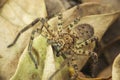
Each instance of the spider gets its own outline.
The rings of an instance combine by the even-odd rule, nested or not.
[[[39,22],[41,22],[41,26],[33,30],[31,34],[30,41],[28,47],[28,52],[31,58],[31,59],[34,63],[36,68],[38,68],[38,64],[37,60],[35,60],[34,56],[32,54],[32,45],[35,33],[37,33],[41,34],[43,32],[43,28],[45,28],[47,30],[47,34],[42,36],[47,37],[47,40],[48,44],[52,45],[53,49],[56,53],[56,57],[63,56],[66,60],[69,59],[68,64],[68,66],[74,68],[75,71],[73,75],[71,75],[71,80],[73,80],[77,78],[79,70],[78,65],[77,65],[75,56],[85,55],[93,57],[93,58],[97,58],[97,54],[94,52],[89,51],[82,49],[84,46],[85,48],[85,46],[97,41],[97,37],[94,36],[94,32],[93,27],[89,24],[84,23],[84,24],[77,25],[80,20],[81,17],[80,16],[75,19],[74,20],[73,22],[68,25],[67,26],[67,27],[63,29],[63,20],[62,22],[63,17],[61,13],[59,13],[57,17],[58,18],[58,22],[57,29],[56,31],[48,29],[50,28],[50,26],[47,22],[47,19],[42,18],[38,18],[36,19],[31,23],[21,30],[17,35],[14,41],[9,45],[7,46],[9,47],[13,46],[16,42],[21,34],[27,30],[32,27]],[[73,26],[78,25],[75,27]],[[95,59],[93,60],[96,61]]]

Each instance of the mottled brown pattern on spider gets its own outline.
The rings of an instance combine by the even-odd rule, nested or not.
[[[94,31],[92,26],[88,24],[81,24],[79,25],[74,28],[72,28],[74,29],[70,32],[71,36],[72,34],[75,40],[74,42],[79,43],[83,42],[88,39],[92,37],[94,35]]]
[[[77,64],[78,56],[85,55],[95,57],[94,59],[97,59],[97,54],[93,52],[89,51],[88,51],[82,48],[88,45],[97,39],[94,35],[93,37],[94,33],[94,31],[92,26],[88,24],[81,24],[77,26],[72,28],[68,33],[67,30],[69,29],[63,30],[65,31],[60,34],[59,34],[58,38],[57,36],[55,41],[59,41],[57,42],[59,43],[63,46],[59,47],[61,46],[52,45],[54,49],[55,51],[56,49],[57,54],[55,55],[60,56],[62,54],[64,54],[67,58],[71,57],[71,59],[69,59],[68,63],[69,65],[67,66],[72,67],[76,70],[75,71],[71,76],[72,78],[70,79],[74,80],[77,76],[79,70],[80,70],[78,66],[79,66],[78,62]],[[95,61],[96,63],[96,60]]]
[[[51,29],[50,30],[50,26],[47,22],[47,19],[42,18],[38,18],[36,19],[30,24],[20,31],[13,42],[12,44],[11,42],[11,44],[7,46],[10,47],[14,45],[18,39],[20,35],[28,29],[34,26],[36,23],[41,22],[41,26],[32,31],[29,44],[28,48],[28,52],[32,61],[34,62],[36,68],[38,68],[38,66],[39,62],[37,60],[39,59],[35,59],[35,58],[32,53],[32,48],[33,40],[35,36],[35,33],[37,33],[41,34],[42,32],[44,33],[43,36],[47,38],[47,42],[52,46],[54,51],[56,51],[56,56],[62,56],[64,55],[65,57],[62,58],[64,58],[66,57],[65,62],[66,62],[66,60],[68,60],[67,62],[69,65],[67,66],[74,68],[74,72],[75,73],[71,74],[71,80],[75,80],[77,78],[79,70],[79,68],[76,61],[77,61],[77,58],[75,56],[87,55],[88,56],[95,57],[93,58],[96,63],[96,60],[95,60],[97,56],[97,54],[93,52],[92,52],[84,49],[82,48],[92,43],[93,41],[94,43],[97,39],[94,35],[94,31],[92,26],[88,24],[84,23],[86,24],[81,24],[77,26],[76,25],[80,20],[80,16],[78,17],[72,22],[64,29],[63,28],[62,23],[63,25],[62,18],[63,18],[61,13],[59,14],[58,15],[58,22],[57,29],[56,31]],[[49,80],[53,79],[52,78],[60,69],[58,70],[51,76]],[[43,30],[46,29],[46,31]]]
[[[61,41],[62,45],[64,45],[60,52],[65,53],[70,53],[68,52],[73,50],[72,49],[76,46],[80,44],[86,40],[87,40],[93,36],[94,32],[93,27],[91,25],[87,24],[81,24],[73,28],[72,29],[68,34],[68,32],[64,32],[58,36],[57,40],[56,41],[58,40]],[[90,44],[86,42],[87,43],[83,44],[83,46],[86,45]]]

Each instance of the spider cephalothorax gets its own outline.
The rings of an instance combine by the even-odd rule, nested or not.
[[[75,72],[71,77],[72,80],[76,79],[76,78],[78,74],[79,68],[77,62],[76,64],[76,59],[75,56],[76,56],[85,55],[89,56],[96,57],[96,53],[94,53],[94,52],[83,49],[84,46],[85,48],[85,46],[90,44],[91,43],[96,41],[98,39],[93,35],[94,33],[94,31],[92,27],[91,26],[91,25],[84,23],[86,24],[83,24],[77,25],[80,20],[80,17],[78,17],[64,29],[63,30],[62,21],[62,14],[59,14],[58,17],[58,24],[57,28],[58,27],[56,31],[52,30],[49,29],[50,25],[48,24],[46,19],[40,18],[35,19],[33,22],[20,31],[15,39],[8,47],[9,47],[13,46],[16,42],[21,33],[22,33],[36,24],[36,23],[41,22],[41,26],[38,28],[32,31],[29,44],[28,48],[28,52],[31,58],[34,63],[36,68],[38,68],[38,63],[32,54],[32,45],[34,37],[34,35],[36,32],[40,34],[43,32],[43,27],[45,28],[47,32],[46,36],[43,36],[47,38],[47,40],[48,44],[52,45],[53,49],[53,50],[57,52],[56,55],[57,56],[65,55],[66,59],[67,57],[66,61],[69,57],[70,58],[68,62],[70,65],[67,66],[72,66],[75,70]],[[50,79],[51,80],[52,76]],[[75,55],[74,57],[73,55],[74,55]]]
[[[70,34],[66,33],[60,33],[62,34],[58,36],[60,37],[56,38],[55,42],[54,40],[54,44],[52,44],[52,46],[57,53],[56,55],[58,56],[62,54],[60,53],[65,54],[63,53],[68,53],[69,49],[70,49],[74,42],[74,40]]]

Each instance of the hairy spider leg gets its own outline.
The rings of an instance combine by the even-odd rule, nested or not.
[[[87,51],[82,49],[81,48],[88,45],[88,44],[92,44],[91,43],[96,41],[97,37],[94,37],[93,35],[93,37],[81,43],[77,44],[78,45],[74,47],[73,50],[74,54],[80,56],[78,55],[82,55],[83,57],[83,55],[92,57],[92,58],[95,64],[98,60],[98,57],[96,53],[91,51]],[[71,80],[75,80],[78,76],[78,72],[79,72],[78,66],[75,58],[74,57],[73,55],[72,60],[70,64],[72,64],[72,66],[74,70],[75,71],[70,71],[71,75]]]
[[[76,49],[79,49],[93,42],[99,41],[97,40],[99,39],[95,36],[93,36],[84,42],[79,42],[75,45]]]
[[[73,22],[68,25],[67,25],[66,29],[67,28],[68,33],[71,31],[74,26],[75,25],[79,23],[77,22],[79,22],[81,17],[80,16],[76,18],[76,20],[75,18]],[[58,21],[59,19],[58,24],[58,33],[61,33],[63,28],[62,27],[63,22],[62,21],[63,17],[61,16],[63,16],[60,12],[58,15]],[[68,61],[71,57],[67,58],[66,58],[64,62],[63,61],[62,66],[59,66],[61,67],[57,70],[56,70],[54,74],[52,74],[52,75],[49,79],[49,80],[53,80],[52,79],[55,75],[56,74],[64,67],[67,62],[68,64]]]
[[[77,22],[79,22],[81,17],[79,16],[75,19],[73,19],[75,20],[68,25],[67,24],[67,28],[66,26],[68,32],[70,32],[75,25],[79,23]]]
[[[32,61],[33,61],[37,70],[38,67],[38,60],[37,62],[32,54],[32,46],[35,33],[39,33],[40,34],[42,30],[43,26],[42,25],[41,29],[38,29],[38,28],[32,31],[29,43],[28,48],[28,52],[30,56]]]
[[[78,68],[76,60],[74,56],[75,55],[79,55],[77,56],[82,55],[89,56],[93,58],[95,64],[97,62],[98,58],[97,54],[94,52],[90,51],[86,51],[82,49],[81,48],[88,45],[89,44],[93,43],[91,42],[96,42],[97,38],[98,37],[94,37],[93,35],[93,37],[79,44],[79,47],[72,48],[74,49],[72,51],[71,49],[71,54],[72,52],[71,56],[66,58],[58,70],[56,70],[54,74],[48,79],[51,80],[52,80],[53,76],[54,77],[65,65],[66,64],[68,63],[72,65],[68,65],[69,67],[69,71],[71,76],[71,80],[75,80],[78,76],[79,69]],[[71,59],[72,58],[71,64],[69,60]]]
[[[60,13],[56,16],[58,16],[58,33],[61,33],[63,29],[63,15],[64,14]],[[75,19],[73,19],[75,20],[68,25],[66,27],[68,31],[69,32],[74,26],[75,25],[79,23],[77,22],[79,22],[81,17],[79,16]]]
[[[43,24],[42,25],[41,27],[36,29],[32,31],[29,44],[28,48],[28,52],[31,58],[35,65],[36,69],[38,68],[38,62],[40,61],[36,61],[32,54],[32,46],[33,42],[35,35],[34,37],[35,33],[37,33],[41,34],[43,27],[46,29],[50,36],[54,36],[54,35],[49,29],[50,24],[49,26],[47,22],[44,18],[43,20],[39,21]],[[49,36],[43,36],[47,38]]]
[[[81,48],[95,41],[96,43],[97,37],[94,36],[89,39],[83,42],[79,43],[78,42],[75,46],[77,47],[73,48],[74,49],[70,52],[74,52],[75,55],[84,55],[94,57],[93,59],[95,63],[96,61],[97,63],[97,54],[94,52],[82,50]],[[72,66],[68,66],[73,68],[75,72],[72,74],[71,79],[72,80],[73,80],[78,77],[78,69],[79,71],[75,58],[73,57],[67,57],[65,60],[60,68],[61,69],[56,70],[56,72],[48,79],[51,80],[55,75],[56,74],[66,65],[64,64],[69,62],[67,61],[66,60],[69,60],[71,58],[74,60],[72,61],[71,62]],[[79,22],[81,17],[80,16],[78,17],[71,23],[66,27],[68,32],[69,33],[72,29],[72,27],[73,29],[75,25],[79,23],[77,22]],[[62,29],[62,20],[61,22],[62,18],[61,15],[58,15],[58,19],[60,20],[58,24],[60,25],[58,26],[59,32],[63,32],[61,31]]]
[[[22,29],[17,35],[13,42],[9,45],[8,44],[8,48],[13,46],[16,42],[22,33],[23,33],[27,30],[32,27],[37,23],[42,20],[42,18],[38,18],[36,19],[31,23]],[[31,53],[31,47],[28,47],[28,52],[32,60],[35,64],[35,65],[37,69],[37,64],[32,54]],[[31,45],[32,41],[30,39],[30,42],[29,46],[32,46],[32,43]],[[32,31],[32,34],[33,34],[36,32],[37,31]],[[30,37],[32,38],[31,39],[33,39],[33,35]],[[37,30],[38,32],[38,29]]]
[[[94,52],[86,51],[86,52],[81,49],[82,47],[87,46],[87,45],[92,43],[95,42],[95,44],[97,40],[98,42],[98,38],[95,36],[94,36],[89,39],[81,43],[78,43],[74,46],[76,47],[72,49],[75,49],[73,51],[77,54],[78,53],[82,53],[82,55],[85,54],[83,55],[91,56],[93,59],[94,63],[95,63],[99,60],[97,58],[97,54]],[[97,59],[94,59],[95,57]]]
[[[14,40],[11,44],[7,46],[8,48],[13,46],[16,42],[22,33],[24,33],[24,32],[32,27],[40,21],[42,23],[41,27],[36,29],[32,31],[29,44],[28,48],[28,52],[31,58],[34,63],[36,68],[38,67],[38,65],[37,60],[36,62],[31,52],[32,48],[33,38],[34,40],[34,35],[36,32],[40,34],[41,34],[43,26],[44,27],[45,27],[48,32],[51,36],[53,35],[51,31],[49,30],[48,29],[49,25],[48,25],[46,20],[42,18],[38,18],[36,19],[31,23],[25,27],[19,32]]]
[[[36,18],[34,21],[22,29],[17,35],[13,42],[7,46],[8,48],[13,46],[16,42],[22,33],[24,33],[24,32],[32,27],[42,19],[40,18]]]
[[[63,15],[64,14],[60,13],[58,15],[58,33],[61,33],[63,28],[62,27],[63,23],[62,18],[63,20]],[[52,79],[55,75],[56,74],[65,66],[66,63],[67,65],[68,61],[71,57],[68,58],[66,58],[64,62],[61,64],[60,68],[56,70],[48,80],[52,80]],[[67,30],[69,30],[70,32],[71,28],[73,28],[76,23],[77,25],[80,20],[80,17],[77,17],[72,23],[67,26]]]
[[[91,56],[93,58],[94,63],[96,63],[98,61],[97,54],[95,52],[85,51],[84,50],[80,49],[85,46],[93,42],[97,42],[98,41],[98,38],[94,36],[87,40],[83,42],[80,41],[80,43],[78,43],[75,45],[75,49],[73,50],[73,51],[75,52],[75,54],[77,54],[78,55],[77,53],[79,53],[79,55],[86,55],[86,56]],[[77,78],[78,75],[78,72],[79,72],[78,70],[79,70],[78,67],[74,57],[71,57],[74,58],[73,61],[71,61],[71,64],[73,65],[72,67],[71,66],[69,66],[71,70],[73,67],[74,71],[72,71],[73,73],[71,77],[71,80],[74,80],[75,78]],[[79,21],[79,22],[81,17],[79,16],[72,23],[67,26],[67,29],[69,33],[75,25],[78,24]],[[74,51],[74,50],[78,50],[78,51]],[[78,51],[79,51],[79,52]],[[72,63],[73,63],[73,64]],[[70,72],[71,73],[71,72]]]
[[[58,15],[58,25],[57,23],[58,29],[58,33],[61,33],[62,32],[63,20],[63,15],[64,14],[60,13]]]
[[[77,53],[77,52],[76,50],[75,55],[79,55],[77,56],[82,55],[83,57],[83,55],[92,57],[95,63],[97,62],[98,58],[97,54],[96,53],[91,51],[86,51],[81,49],[78,51],[80,53]],[[71,79],[72,80],[76,80],[74,79],[78,78],[78,74],[79,70],[76,60],[77,59],[72,59],[71,63],[74,70],[73,71],[69,70],[70,71]],[[71,57],[74,58],[74,57],[75,56]],[[71,68],[71,67],[70,66],[70,68]],[[80,78],[80,77],[79,76],[79,78]]]

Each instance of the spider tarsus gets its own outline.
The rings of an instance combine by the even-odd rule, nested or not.
[[[61,54],[57,53],[56,56],[59,57],[60,55]]]
[[[38,64],[35,63],[35,68],[38,69]]]
[[[98,61],[98,56],[94,56],[93,59],[94,64],[96,64]]]
[[[6,47],[9,48],[13,46],[15,44],[11,44]]]

